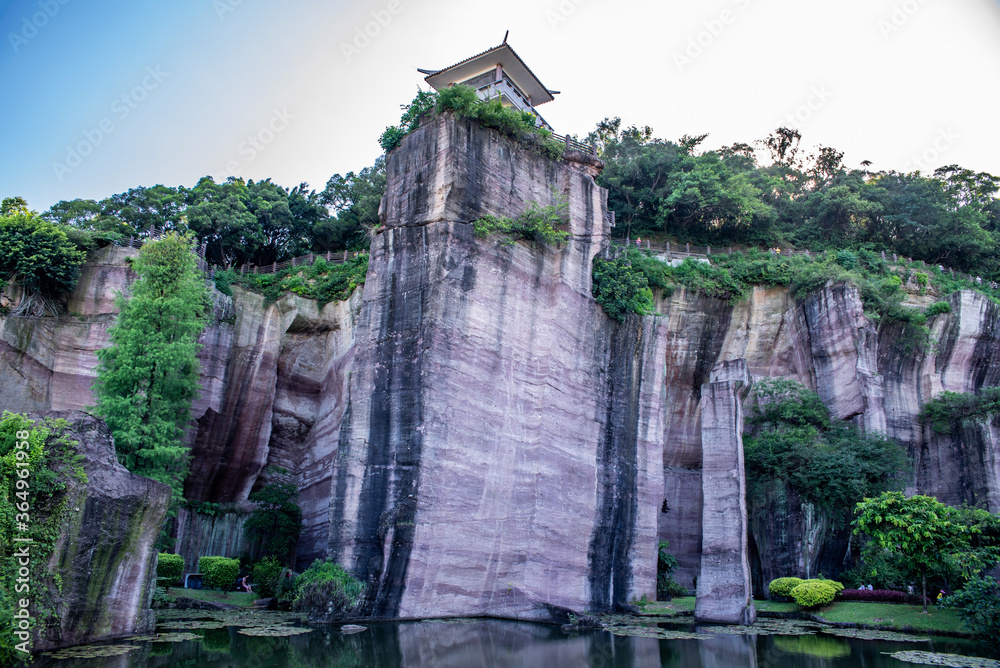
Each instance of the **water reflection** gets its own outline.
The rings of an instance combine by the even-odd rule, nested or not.
[[[240,634],[235,627],[199,631],[200,640],[177,643],[143,643],[140,649],[122,657],[82,660],[39,659],[31,668],[176,668],[180,666],[203,666],[209,668],[355,668],[374,666],[381,668],[423,667],[466,668],[479,666],[560,668],[564,666],[600,668],[643,668],[654,666],[685,668],[726,668],[796,666],[827,668],[855,666],[898,668],[902,664],[883,653],[906,649],[975,654],[975,648],[960,641],[909,643],[858,640],[821,635],[793,636],[761,636],[715,635],[705,640],[661,640],[639,637],[618,637],[602,631],[568,634],[552,626],[496,620],[473,621],[373,623],[366,632],[344,636],[334,627],[321,627],[310,633],[291,637],[253,637]]]

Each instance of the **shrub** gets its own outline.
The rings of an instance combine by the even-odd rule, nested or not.
[[[955,608],[965,624],[977,635],[993,642],[1000,641],[1000,587],[996,581],[991,578],[977,575],[969,579],[964,588],[945,598],[943,605]]]
[[[830,580],[822,578],[818,578],[816,581],[822,582],[832,587],[836,593],[842,592],[845,588],[843,584],[837,581]]]
[[[657,600],[670,600],[675,596],[684,596],[688,593],[686,589],[673,579],[673,572],[678,564],[677,559],[667,551],[669,548],[669,541],[660,541],[658,548]]]
[[[483,127],[496,129],[524,143],[530,148],[552,159],[560,159],[565,145],[552,139],[550,131],[536,126],[536,118],[534,114],[504,106],[499,98],[481,101],[476,90],[467,85],[456,85],[435,93],[419,92],[410,104],[405,106],[399,125],[387,128],[380,137],[380,145],[387,152],[397,147],[404,137],[417,128],[422,117],[428,113],[453,113],[459,117],[473,120]]]
[[[214,556],[216,557],[199,557],[199,571],[203,573],[207,584],[211,587],[226,592],[232,589],[239,575],[240,569],[239,559]]]
[[[950,303],[945,301],[939,301],[928,306],[925,311],[925,315],[929,318],[941,314],[951,313],[952,309]]]
[[[1000,412],[1000,387],[985,387],[980,389],[979,394],[948,392],[942,392],[931,401],[925,404],[920,416],[921,420],[930,422],[934,431],[940,433],[950,433],[961,421],[991,418]]]
[[[198,572],[204,575],[206,575],[216,561],[225,558],[218,556],[204,556],[199,558],[198,563]]]
[[[563,243],[569,238],[569,233],[556,227],[565,223],[568,213],[568,201],[558,196],[556,204],[543,207],[532,201],[523,213],[513,219],[489,215],[473,222],[475,236],[483,238],[496,234],[500,236],[501,243],[509,245],[523,239],[553,245]]]
[[[812,608],[826,605],[833,601],[836,595],[836,590],[831,586],[820,580],[807,580],[791,589],[790,593],[798,605],[808,608]]]
[[[364,589],[364,585],[336,563],[317,559],[307,570],[298,577],[295,584],[296,592],[293,608],[298,611],[314,612],[329,616],[341,616],[347,613],[357,605]]]
[[[837,598],[846,601],[867,601],[872,602],[895,603],[901,604],[906,602],[906,596],[905,592],[893,590],[875,589],[877,590],[857,589],[844,589],[838,593]]]
[[[782,577],[771,581],[769,585],[768,590],[771,596],[791,596],[791,590],[803,582],[803,579],[796,577]]]
[[[644,275],[630,264],[627,257],[620,257],[613,260],[605,260],[595,257],[593,265],[593,276],[592,293],[595,299],[604,309],[609,317],[623,322],[627,313],[643,315],[653,312],[653,296]]]
[[[252,570],[252,581],[257,586],[257,590],[262,598],[264,598],[276,596],[279,582],[282,576],[283,567],[281,562],[277,557],[269,556],[256,563]]]
[[[157,564],[157,585],[168,588],[178,582],[183,574],[184,566],[184,560],[180,555],[167,553],[159,553]]]

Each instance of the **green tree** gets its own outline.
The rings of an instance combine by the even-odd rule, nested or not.
[[[866,534],[872,539],[866,546],[866,552],[873,557],[880,551],[895,553],[902,564],[921,578],[925,614],[927,610],[927,576],[947,572],[957,554],[969,551],[972,534],[979,532],[976,527],[970,527],[962,522],[956,509],[943,504],[933,497],[920,495],[907,498],[902,492],[885,492],[874,498],[868,498],[857,504],[854,534]]]
[[[15,212],[10,215],[0,216],[0,280],[14,280],[29,294],[39,294],[51,297],[70,290],[75,286],[85,254],[76,248],[61,229],[32,213]]]
[[[286,483],[269,483],[249,496],[249,500],[259,504],[243,526],[249,539],[261,541],[261,547],[264,554],[277,556],[285,563],[289,563],[294,554],[301,530],[302,512],[296,502],[297,490],[294,485]]]
[[[23,197],[17,196],[2,199],[0,203],[0,216],[27,215],[30,213],[26,200]]]
[[[324,189],[319,195],[319,201],[332,210],[333,215],[317,223],[315,230],[317,245],[324,250],[359,250],[368,247],[366,231],[378,226],[380,222],[378,212],[380,203],[386,187],[385,157],[379,157],[371,167],[364,168],[357,174],[350,172],[344,177],[337,173],[329,179]]]
[[[191,404],[199,389],[197,352],[200,346],[196,341],[206,325],[210,307],[204,281],[197,267],[190,239],[171,233],[161,240],[146,244],[132,265],[138,279],[130,286],[130,295],[120,295],[117,301],[119,315],[109,331],[110,346],[97,352],[99,363],[94,389],[97,404],[95,412],[106,420],[113,434],[118,459],[129,470],[167,484],[172,488],[175,504],[181,500],[189,459],[188,449],[183,443],[183,431],[189,422]]]
[[[801,497],[826,512],[834,529],[845,526],[850,520],[849,509],[863,499],[889,489],[898,489],[902,483],[899,475],[908,468],[905,451],[895,442],[875,434],[863,434],[854,426],[833,421],[816,393],[793,381],[778,379],[761,379],[755,385],[748,407],[744,442],[750,505],[755,506],[763,501],[771,481],[783,481]]]

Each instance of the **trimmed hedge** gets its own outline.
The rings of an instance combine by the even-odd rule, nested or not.
[[[822,606],[828,604],[833,601],[837,593],[834,587],[824,581],[816,580],[807,580],[791,589],[791,595],[800,606],[810,608]]]
[[[210,587],[224,591],[228,591],[233,588],[240,571],[240,563],[238,559],[215,556],[199,558],[199,570],[204,576],[205,581]]]
[[[879,589],[874,590],[860,589],[844,589],[837,594],[837,600],[852,601],[860,601],[920,605],[922,604],[920,594],[908,594],[903,591]]]
[[[781,596],[790,597],[793,588],[804,582],[803,579],[796,577],[782,577],[771,581],[768,588],[769,592],[771,596]]]
[[[176,584],[182,578],[184,567],[184,560],[180,555],[168,553],[159,553],[158,558],[156,572],[158,585],[167,588]]]

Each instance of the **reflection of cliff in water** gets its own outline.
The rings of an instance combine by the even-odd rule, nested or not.
[[[240,634],[236,627],[199,631],[202,641],[150,644],[125,656],[105,659],[60,661],[42,657],[29,668],[176,668],[184,665],[205,668],[395,668],[428,667],[438,668],[517,667],[565,668],[754,668],[758,666],[821,668],[898,668],[899,662],[886,653],[909,650],[982,655],[990,649],[955,639],[907,643],[847,639],[824,634],[796,636],[736,635],[712,632],[719,627],[663,624],[664,628],[696,632],[710,637],[699,640],[661,640],[645,637],[619,637],[605,631],[563,632],[559,627],[503,620],[454,620],[372,623],[366,632],[343,636],[337,627],[323,627],[306,634],[289,637],[252,637]]]

